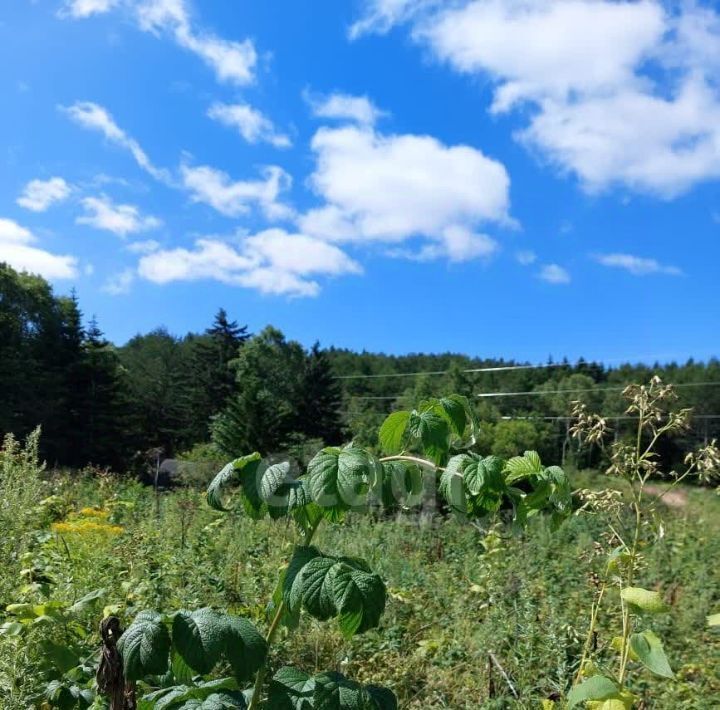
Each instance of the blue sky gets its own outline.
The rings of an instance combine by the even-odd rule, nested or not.
[[[173,0],[15,0],[0,7],[0,166],[0,260],[43,274],[63,293],[75,288],[86,315],[96,314],[107,336],[118,342],[162,324],[178,334],[207,327],[219,305],[255,332],[270,322],[301,342],[399,353],[451,351],[543,361],[549,356],[608,360],[707,358],[718,354],[720,218],[717,183],[720,176],[720,17],[710,3],[612,2],[608,0],[457,0],[276,0],[272,2]]]

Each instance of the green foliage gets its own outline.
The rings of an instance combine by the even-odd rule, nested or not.
[[[170,649],[170,637],[161,615],[151,611],[143,611],[138,614],[132,624],[121,637],[118,642],[118,648],[123,660],[123,670],[125,677],[129,680],[139,680],[150,674],[160,675],[166,672],[168,665],[168,656]]]
[[[324,555],[314,547],[297,547],[283,580],[283,597],[292,616],[300,612],[301,605],[314,619],[323,620],[337,617],[343,633],[347,638],[377,626],[384,609],[386,601],[385,585],[379,576],[372,573],[363,561]]]

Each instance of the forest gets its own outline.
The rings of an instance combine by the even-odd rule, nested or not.
[[[162,327],[118,345],[107,341],[96,318],[84,316],[75,296],[58,296],[44,279],[2,265],[0,275],[0,431],[22,437],[42,426],[41,454],[50,466],[80,469],[88,466],[144,474],[158,457],[217,460],[251,449],[265,454],[351,440],[370,446],[387,411],[413,405],[425,399],[453,391],[468,398],[480,423],[479,446],[483,452],[510,457],[532,448],[550,460],[563,461],[584,456],[581,464],[598,463],[573,449],[569,435],[571,401],[579,400],[612,421],[617,437],[627,431],[622,390],[629,383],[646,381],[654,373],[677,386],[680,405],[694,409],[689,428],[670,437],[662,448],[663,461],[668,468],[681,461],[687,451],[720,435],[720,365],[719,361],[651,364],[572,362],[522,363],[507,357],[479,358],[461,354],[415,354],[396,356],[315,346],[307,348],[270,326],[253,335],[242,323],[242,314],[228,314],[222,307],[203,333],[172,334]]]
[[[605,365],[586,361],[533,363],[450,354],[389,355],[301,345],[271,326],[252,334],[240,315],[220,309],[204,331],[177,336],[160,327],[120,345],[108,341],[96,319],[82,313],[75,295],[61,296],[39,277],[0,265],[0,560],[0,707],[6,710],[385,710],[437,708],[638,710],[645,708],[711,709],[720,691],[718,567],[720,362]],[[161,480],[165,458],[178,466]]]

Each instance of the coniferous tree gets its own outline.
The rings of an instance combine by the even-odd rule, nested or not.
[[[189,371],[188,394],[191,410],[193,414],[192,433],[196,442],[207,441],[212,418],[225,407],[236,388],[234,371],[229,364],[238,357],[240,347],[249,337],[247,326],[238,326],[237,321],[229,321],[226,311],[221,308],[216,315],[213,325],[205,331],[203,335],[190,338],[188,344],[191,352]]]
[[[343,436],[341,415],[342,395],[338,380],[334,376],[331,363],[326,352],[316,342],[306,356],[299,403],[296,430],[309,438],[317,438],[329,445],[336,445],[341,443]]]
[[[281,332],[274,328],[268,327],[244,345],[234,366],[238,391],[229,401],[227,406],[218,416],[213,425],[213,440],[220,449],[230,457],[256,450],[262,453],[270,453],[285,445],[296,421],[305,369],[305,353],[298,343],[286,340]]]

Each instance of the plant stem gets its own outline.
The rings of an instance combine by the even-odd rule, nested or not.
[[[407,455],[394,455],[385,457],[379,459],[380,462],[403,461],[414,463],[435,470],[443,470],[445,469],[429,461],[418,457]]]
[[[641,504],[644,482],[640,467],[642,460],[649,454],[654,443],[657,439],[657,434],[653,439],[649,447],[641,454],[641,444],[644,425],[644,411],[641,407],[638,423],[635,468],[633,472],[640,484],[639,489],[631,488],[633,499],[633,506],[635,513],[635,524],[632,544],[628,564],[628,569],[625,587],[631,587],[633,583],[637,553],[642,522]],[[619,684],[623,688],[626,675],[630,649],[630,633],[632,628],[629,605],[625,603],[621,595],[622,619],[623,629],[619,672],[618,677]]]
[[[248,710],[255,710],[258,708],[267,672],[268,664],[266,655],[266,660],[257,672],[252,695]],[[286,609],[286,604],[283,598],[279,604],[276,612],[272,620],[265,639],[268,647],[268,655],[272,644],[279,628]],[[305,530],[302,541],[304,545],[309,545],[321,521],[319,520]]]
[[[590,623],[587,636],[579,666],[573,685],[577,685],[580,680],[585,662],[589,654],[596,625],[599,611],[606,587],[606,581],[603,581],[596,602],[592,605]]]

